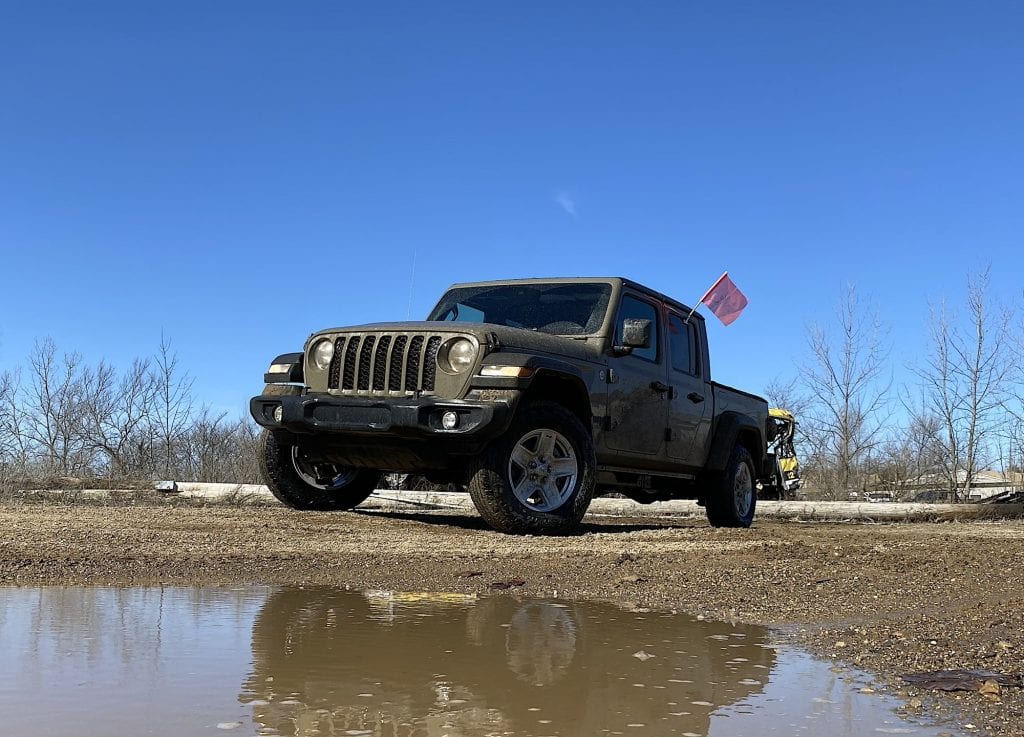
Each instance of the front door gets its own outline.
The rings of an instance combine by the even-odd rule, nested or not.
[[[650,320],[652,341],[649,348],[636,348],[630,355],[614,358],[609,361],[610,378],[607,410],[609,419],[605,435],[605,441],[609,449],[648,460],[663,457],[665,432],[668,416],[665,353],[661,345],[661,328],[658,308],[655,303],[638,295],[627,293],[622,297],[616,321],[616,345],[621,345],[622,327],[624,320],[632,318]]]

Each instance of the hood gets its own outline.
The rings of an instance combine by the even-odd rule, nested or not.
[[[482,323],[440,321],[406,321],[399,322],[374,323],[355,326],[337,327],[318,331],[312,335],[311,339],[321,335],[355,332],[424,332],[460,334],[473,334],[483,344],[491,343],[490,336],[495,336],[502,349],[533,351],[593,360],[597,351],[593,343],[582,336],[578,338],[554,335],[519,328]]]

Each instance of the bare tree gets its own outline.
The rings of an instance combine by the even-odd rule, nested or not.
[[[891,429],[888,437],[876,454],[873,472],[881,488],[891,491],[899,498],[908,498],[919,492],[927,490],[929,480],[937,474],[941,467],[941,456],[938,439],[943,425],[937,416],[908,408],[909,421],[906,426]]]
[[[163,473],[165,478],[172,478],[179,443],[190,423],[193,405],[191,392],[194,380],[188,373],[180,369],[177,354],[172,351],[170,340],[162,336],[151,370],[151,378],[155,388],[155,399],[152,420],[156,442],[156,470]]]
[[[0,486],[8,485],[13,477],[26,471],[28,458],[24,435],[21,429],[22,419],[18,398],[20,391],[20,371],[4,371],[0,376]]]
[[[937,418],[942,429],[935,436],[936,443],[941,448],[939,460],[950,500],[956,499],[957,483],[963,450],[961,437],[958,431],[959,420],[963,407],[962,391],[958,384],[957,372],[953,371],[954,355],[951,344],[954,330],[944,302],[937,309],[932,307],[929,338],[930,346],[923,365],[914,369],[921,382],[922,398],[917,416],[932,416]]]
[[[1006,424],[1004,434],[1005,441],[1006,469],[1013,477],[1018,488],[1024,487],[1024,309],[1021,309],[1019,321],[1009,330],[1009,358],[1010,370],[1006,400],[1004,406],[1006,414]]]
[[[245,419],[232,423],[227,421],[225,413],[215,414],[205,406],[199,412],[182,440],[183,456],[183,472],[187,477],[201,481],[212,481],[246,483],[259,483],[259,476],[256,461],[256,450],[259,428],[251,420]]]
[[[1010,475],[1012,485],[1018,489],[1024,488],[1024,422],[1013,416],[1007,429],[1006,460],[1004,471]]]
[[[64,352],[58,361],[56,344],[51,338],[36,343],[29,360],[30,380],[23,408],[21,429],[28,443],[34,445],[44,472],[66,475],[89,472],[90,458],[85,445],[83,402],[84,380],[80,354]]]
[[[808,397],[800,392],[800,385],[797,377],[786,382],[778,377],[767,384],[763,391],[771,407],[786,409],[796,416],[798,421],[807,411],[810,405]]]
[[[887,334],[876,311],[868,304],[862,304],[853,286],[847,286],[841,293],[833,324],[827,329],[820,325],[810,325],[807,332],[811,358],[802,368],[800,381],[808,400],[804,437],[810,441],[812,464],[827,495],[843,497],[856,486],[864,487],[866,462],[870,455],[884,440],[884,426],[891,382],[885,374],[888,355]]]
[[[946,485],[952,498],[964,501],[968,499],[979,469],[989,460],[1003,420],[1012,365],[1007,351],[1011,316],[1008,311],[988,304],[989,272],[968,277],[966,312],[962,321],[949,311],[944,303],[932,311],[928,351],[923,363],[914,369],[921,382],[925,410],[938,418],[942,425],[942,432],[938,437]]]
[[[77,353],[60,353],[51,338],[37,342],[28,360],[28,380],[22,383],[20,370],[0,372],[0,485],[9,485],[11,479],[55,474],[96,476],[102,474],[117,478],[169,478],[235,482],[257,482],[256,449],[259,428],[250,419],[231,420],[204,407],[194,412],[191,392],[193,380],[181,367],[168,339],[162,338],[155,359],[136,359],[123,374],[105,361],[88,366]]]
[[[156,387],[149,359],[135,359],[128,371],[118,378],[113,367],[101,361],[96,369],[85,373],[84,409],[88,446],[105,456],[108,473],[115,478],[144,477],[151,475],[152,469],[149,463],[153,441],[152,418],[155,412]]]

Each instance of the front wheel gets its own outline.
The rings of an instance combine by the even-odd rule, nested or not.
[[[368,469],[349,468],[326,463],[315,463],[308,459],[297,444],[287,438],[264,430],[260,437],[259,450],[260,471],[264,482],[276,498],[288,507],[301,510],[322,511],[333,511],[351,509],[367,499],[376,488],[381,478],[380,472]]]
[[[706,502],[706,512],[710,524],[715,527],[750,527],[754,517],[756,502],[754,463],[750,454],[742,445],[737,445],[732,451],[724,471],[716,481],[715,487],[708,496]]]
[[[472,501],[482,517],[493,529],[512,534],[560,535],[570,532],[580,523],[594,495],[596,456],[590,434],[576,415],[561,405],[546,401],[536,401],[523,406],[507,432],[487,449],[472,471],[468,487]]]

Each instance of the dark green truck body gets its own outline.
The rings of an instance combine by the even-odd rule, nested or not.
[[[456,285],[444,296],[429,321],[374,324],[321,330],[309,337],[302,353],[281,355],[266,375],[266,391],[251,400],[251,415],[269,432],[299,448],[310,463],[379,471],[421,473],[434,480],[465,484],[488,449],[507,435],[525,404],[558,404],[580,420],[593,447],[595,493],[617,491],[641,502],[692,497],[706,502],[739,446],[749,454],[754,480],[769,473],[766,455],[767,402],[762,398],[713,382],[704,320],[681,303],[625,278],[519,280]]]

